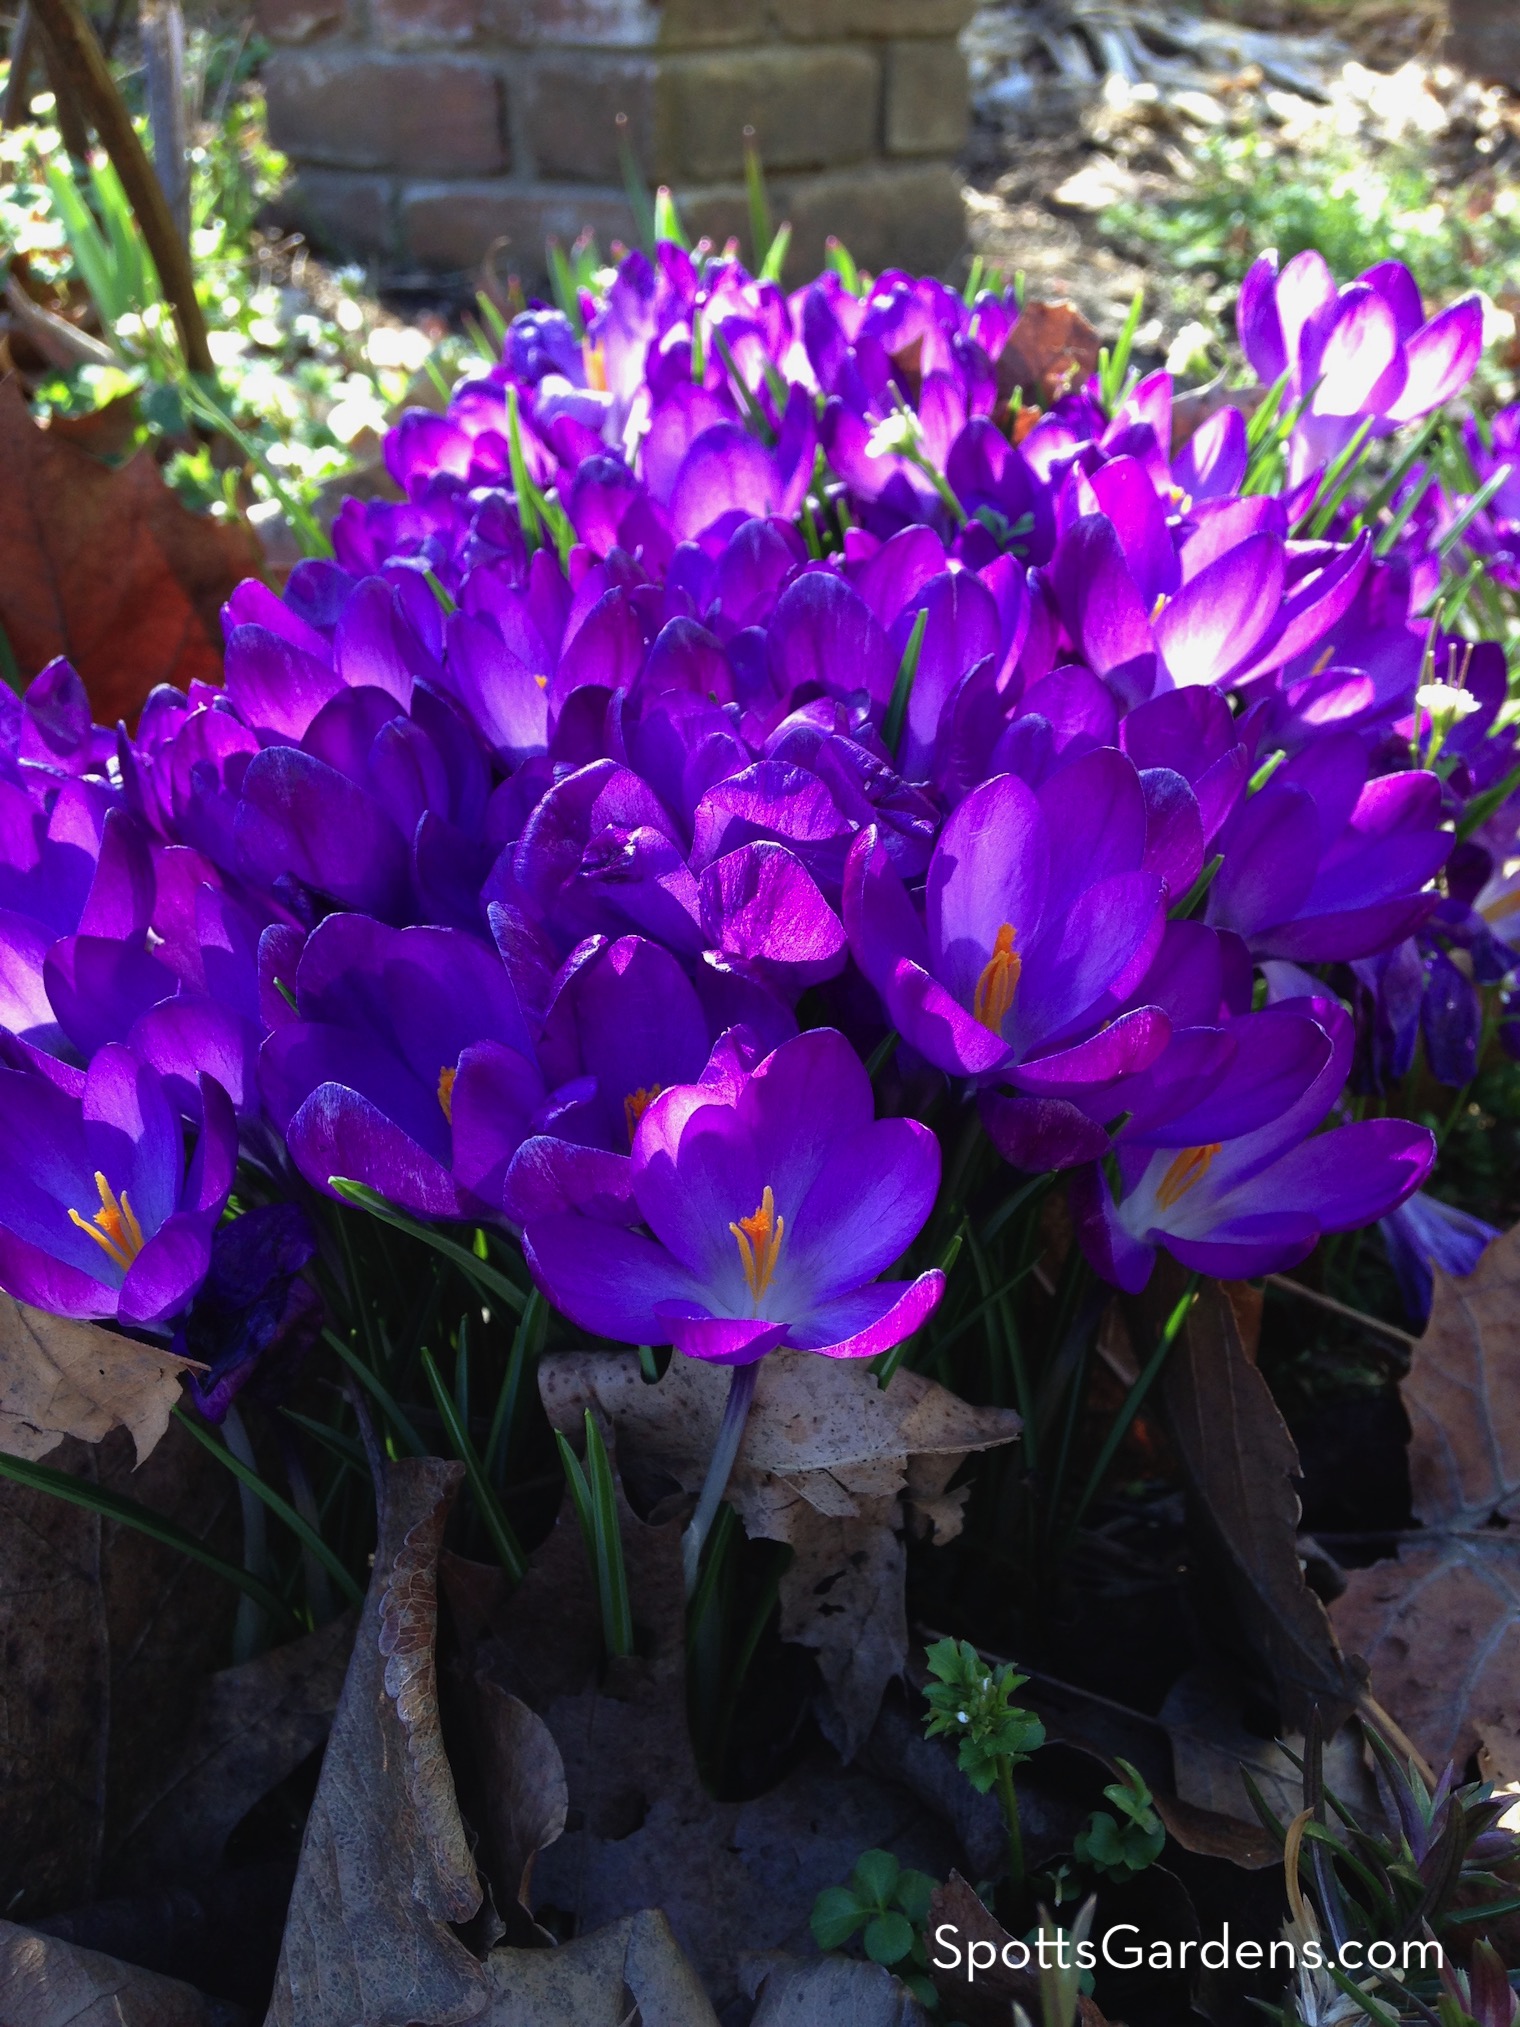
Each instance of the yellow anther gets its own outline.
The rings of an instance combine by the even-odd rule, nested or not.
[[[1207,1174],[1222,1143],[1211,1143],[1182,1150],[1171,1162],[1157,1190],[1156,1197],[1158,1206],[1163,1209],[1170,1209]]]
[[[440,1070],[437,1086],[438,1101],[447,1122],[452,1126],[452,1114],[453,1094],[458,1072],[456,1067],[446,1067]]]
[[[89,1221],[77,1209],[69,1208],[69,1219],[98,1244],[112,1262],[125,1272],[131,1266],[144,1246],[144,1236],[124,1190],[119,1197],[112,1190],[103,1173],[96,1171],[94,1178],[100,1200],[100,1208]]]
[[[1001,1033],[1003,1023],[1013,1003],[1022,970],[1022,961],[1013,948],[1017,935],[1012,925],[1006,922],[997,930],[993,954],[979,976],[974,992],[972,1010],[975,1019],[996,1035]]]
[[[650,1105],[660,1094],[664,1087],[656,1084],[636,1089],[624,1098],[624,1109],[628,1141],[631,1148],[640,1121]]]
[[[760,1204],[751,1216],[729,1224],[738,1245],[742,1264],[753,1302],[757,1305],[769,1286],[779,1259],[785,1228],[784,1218],[776,1213],[772,1188],[768,1183],[764,1188]]]
[[[588,388],[601,392],[607,392],[607,385],[605,355],[603,347],[583,341],[582,348],[584,366]]]

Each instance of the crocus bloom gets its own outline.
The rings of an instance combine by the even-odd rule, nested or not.
[[[209,1078],[201,1082],[202,1130],[187,1172],[182,1127],[157,1074],[118,1043],[102,1048],[84,1073],[56,1064],[44,1075],[11,1045],[0,1073],[0,1283],[13,1297],[65,1317],[112,1317],[139,1328],[160,1325],[185,1306],[210,1267],[212,1234],[231,1188],[237,1155],[237,1133],[230,1102]]]
[[[1162,932],[1162,880],[1145,868],[1147,813],[1140,778],[1130,760],[1112,749],[1096,749],[1058,770],[1036,791],[1011,774],[986,782],[963,801],[947,822],[931,858],[922,923],[870,829],[853,846],[845,884],[845,916],[857,962],[879,992],[896,1029],[929,1061],[952,1074],[1003,1078],[1033,1092],[1061,1092],[1107,1080],[1152,1058],[1167,1039],[1165,1017],[1140,1009],[1095,1032],[1131,989]]]
[[[1500,1236],[1498,1228],[1420,1189],[1380,1220],[1380,1228],[1408,1315],[1422,1325],[1429,1316],[1433,1293],[1433,1268],[1438,1267],[1446,1274],[1463,1278],[1472,1273],[1489,1243]]]
[[[1178,1146],[1183,1121],[1170,1119],[1163,1144],[1119,1144],[1119,1197],[1096,1162],[1077,1173],[1072,1192],[1079,1239],[1090,1262],[1103,1277],[1134,1293],[1145,1286],[1161,1246],[1188,1267],[1221,1279],[1240,1279],[1288,1268],[1307,1257],[1323,1234],[1365,1224],[1392,1211],[1423,1183],[1435,1159],[1435,1139],[1427,1129],[1396,1119],[1364,1121],[1315,1133],[1345,1084],[1352,1047],[1351,1022],[1337,1003],[1315,1000],[1285,1001],[1252,1019],[1274,1029],[1272,1066],[1278,1102],[1268,1120],[1240,1133],[1242,1118],[1257,1113],[1262,1078],[1259,1048],[1241,1050],[1217,1086],[1188,1115],[1189,1144]]]
[[[910,1119],[876,1120],[870,1080],[854,1049],[834,1030],[810,1030],[785,1043],[750,1069],[734,1033],[718,1045],[699,1083],[669,1088],[643,1111],[633,1142],[631,1188],[649,1235],[569,1213],[530,1222],[523,1235],[526,1257],[544,1294],[580,1327],[626,1343],[671,1343],[688,1355],[731,1366],[750,1365],[781,1344],[842,1358],[871,1357],[908,1337],[932,1312],[942,1293],[943,1275],[932,1269],[911,1282],[875,1280],[917,1236],[933,1205],[940,1174],[939,1148],[932,1132]]]

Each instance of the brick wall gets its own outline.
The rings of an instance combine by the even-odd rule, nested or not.
[[[318,242],[404,270],[469,271],[494,247],[501,266],[537,276],[546,235],[569,239],[588,225],[606,242],[634,235],[618,155],[618,115],[649,185],[671,184],[692,232],[747,237],[742,129],[755,127],[776,217],[793,220],[793,274],[818,267],[828,233],[842,237],[863,265],[945,269],[961,250],[965,225],[952,159],[965,134],[968,102],[966,70],[956,39],[972,0],[444,0],[256,0],[259,24],[276,48],[265,70],[271,137],[297,166],[288,206]]]

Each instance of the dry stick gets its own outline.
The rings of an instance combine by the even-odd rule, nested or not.
[[[1269,1273],[1263,1277],[1268,1286],[1297,1296],[1346,1320],[1411,1349],[1421,1341],[1411,1334],[1284,1275]]]
[[[34,0],[33,36],[44,65],[48,86],[54,97],[57,124],[67,153],[79,167],[87,169],[90,149],[88,124],[74,88],[60,61],[57,51],[36,8]]]
[[[30,0],[22,0],[12,30],[10,44],[10,70],[3,104],[0,108],[0,124],[7,128],[25,124],[29,116],[29,79],[38,46]]]
[[[117,171],[178,324],[187,367],[192,374],[210,377],[214,371],[204,318],[196,296],[188,249],[180,238],[166,196],[136,132],[94,32],[78,0],[32,0],[38,17],[58,58],[61,71],[78,96]]]

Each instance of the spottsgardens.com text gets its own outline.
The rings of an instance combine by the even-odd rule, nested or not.
[[[1014,1971],[1046,1969],[1178,1971],[1196,1965],[1208,1970],[1323,1970],[1334,1967],[1356,1977],[1371,1972],[1439,1972],[1445,1963],[1441,1943],[1432,1939],[1346,1941],[1336,1949],[1315,1938],[1279,1937],[1269,1941],[1233,1936],[1227,1923],[1214,1938],[1144,1939],[1134,1924],[1118,1923],[1089,1938],[1076,1938],[1062,1931],[1042,1932],[1027,1941],[1011,1938],[999,1946],[984,1938],[966,1938],[954,1924],[942,1924],[932,1932],[934,1970],[962,1972],[968,1982],[999,1967]]]

